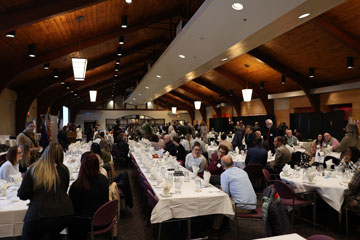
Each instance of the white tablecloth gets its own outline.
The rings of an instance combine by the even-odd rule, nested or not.
[[[29,201],[25,201],[9,202],[9,201],[5,199],[1,199],[0,202],[0,238],[6,237],[21,236],[23,224],[23,221],[28,208],[27,203],[28,205]]]
[[[162,197],[163,188],[156,188],[156,180],[150,180],[150,174],[145,172],[145,169],[140,162],[137,156],[135,154],[135,158],[142,172],[147,179],[159,200],[152,212],[151,217],[151,223],[159,223],[170,219],[179,218],[189,218],[199,216],[217,214],[223,214],[229,216],[234,216],[234,211],[229,196],[212,185],[201,189],[201,192],[195,192],[195,181],[191,177],[189,182],[182,182],[181,194],[174,194],[171,197]],[[173,186],[170,192],[175,193],[175,188]],[[181,171],[187,171],[184,167]]]
[[[289,183],[293,187],[295,192],[314,191],[318,192],[318,193],[325,202],[329,204],[332,208],[341,213],[341,207],[343,203],[344,199],[344,190],[347,189],[347,183],[342,183],[342,176],[337,176],[336,178],[326,177],[318,175],[315,177],[314,184],[309,183],[303,180],[303,174],[301,169],[299,177],[292,177],[284,176],[283,171],[280,175],[281,179],[285,182]]]
[[[236,152],[231,152],[228,154],[232,157],[234,164],[234,166],[238,167],[242,169],[246,168],[245,167],[246,154],[243,155],[235,153]],[[269,159],[269,156],[267,161],[269,162],[274,160],[274,156],[271,156]]]
[[[260,238],[255,240],[304,240],[306,239],[301,236],[295,233],[291,233],[293,234],[288,234],[277,236],[265,238]]]

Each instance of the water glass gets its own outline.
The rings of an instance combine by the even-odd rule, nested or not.
[[[195,179],[195,192],[201,192],[201,180],[199,179]]]
[[[185,182],[189,182],[189,173],[190,172],[186,171],[184,173],[184,180]]]
[[[175,192],[179,194],[181,193],[181,187],[182,183],[178,178],[177,181],[173,182],[175,183]]]

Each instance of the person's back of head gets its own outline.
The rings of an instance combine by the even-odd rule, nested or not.
[[[100,145],[97,143],[92,143],[91,145],[90,152],[96,154],[97,154],[101,157],[102,155]]]
[[[199,131],[196,135],[196,138],[201,138],[201,133]]]
[[[181,141],[179,137],[178,136],[174,136],[173,138],[173,142],[174,141],[178,144],[180,144],[180,140]]]
[[[221,136],[221,140],[223,140],[223,141],[227,139],[227,138],[226,134],[222,134]]]
[[[14,147],[10,147],[7,152],[6,156],[6,160],[10,162],[13,166],[14,165],[16,164],[16,160],[18,159],[16,159],[18,151],[18,147],[16,146],[12,146]]]
[[[254,142],[256,146],[261,146],[262,145],[262,141],[263,141],[261,137],[256,137]]]
[[[90,190],[90,183],[100,171],[100,165],[99,161],[97,157],[94,153],[88,152],[86,152],[82,154],[81,159],[81,164],[78,177],[76,181],[72,184],[80,188],[84,188]]]
[[[101,150],[106,152],[110,152],[110,148],[109,144],[106,140],[102,139],[99,144]]]
[[[221,160],[221,165],[226,169],[234,166],[232,165],[234,164],[231,156],[227,155],[226,155],[222,157]]]

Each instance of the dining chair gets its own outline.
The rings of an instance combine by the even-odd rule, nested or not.
[[[256,193],[262,192],[263,188],[264,175],[263,174],[263,165],[259,164],[248,164],[244,169],[244,171],[246,171],[252,184],[254,189]]]
[[[97,235],[105,233],[112,229],[113,225],[117,223],[118,217],[117,215],[118,211],[118,200],[113,200],[104,204],[100,207],[97,210],[94,214],[91,220],[91,240],[94,240],[95,235]]]
[[[247,220],[260,221],[264,220],[262,218],[262,204],[255,204],[241,203],[241,205],[249,205],[256,206],[254,213],[243,213],[237,212],[238,207],[235,207],[236,227],[236,239],[239,239],[239,220]]]
[[[297,208],[308,205],[312,205],[313,207],[313,223],[315,229],[316,223],[316,200],[315,202],[316,196],[314,196],[314,202],[312,201],[302,199],[298,197],[290,186],[282,181],[278,180],[274,180],[274,186],[280,196],[282,204],[286,206],[289,206],[293,208],[292,217],[292,225],[293,225],[295,213],[295,208]],[[314,192],[303,192],[301,193],[297,193],[300,194],[314,194]]]
[[[345,217],[346,233],[347,238],[349,234],[349,227],[348,216],[349,212],[353,213],[360,216],[360,210],[355,210],[355,209],[348,206],[348,202],[346,202],[345,205]]]

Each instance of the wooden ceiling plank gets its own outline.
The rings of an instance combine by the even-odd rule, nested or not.
[[[107,0],[60,0],[62,1],[47,0],[46,2],[42,1],[39,3],[34,3],[29,6],[21,8],[11,11],[0,14],[0,32],[7,32],[18,29],[25,26],[29,25],[54,17],[61,15],[83,8],[88,7],[105,1]],[[11,19],[11,21],[8,20]]]
[[[259,89],[251,83],[248,82],[247,84],[249,88],[253,90],[253,94],[254,93],[259,97],[265,108],[267,112],[267,114],[274,114],[274,101],[268,99],[267,94],[264,90],[261,90]],[[234,74],[219,67],[213,70],[215,71],[227,79],[228,79],[233,82],[237,82],[240,78],[235,75]],[[246,84],[246,81],[244,80],[240,80],[245,84]]]
[[[115,31],[110,32],[106,34],[102,34],[80,41],[80,43],[75,43],[65,46],[32,59],[25,61],[20,72],[18,68],[8,72],[6,76],[4,75],[0,84],[0,93],[12,82],[21,74],[34,68],[39,67],[43,64],[62,57],[73,52],[93,46],[117,37],[121,35],[125,35],[139,30],[147,26],[162,20],[167,19],[178,12],[170,12],[151,17],[150,19],[144,20],[137,24],[132,25],[125,29],[121,28]]]
[[[241,105],[242,99],[239,98],[234,96],[230,97],[228,92],[212,84],[204,78],[203,77],[199,77],[193,80],[193,81],[209,89],[214,92],[219,94],[224,97],[227,101],[229,103],[234,107],[238,116],[241,116]]]
[[[319,111],[320,109],[320,104],[317,98],[310,94],[310,89],[316,87],[316,85],[307,78],[279,62],[264,52],[256,48],[247,53],[249,54],[255,58],[263,62],[270,67],[282,74],[290,78],[295,82],[297,83],[300,88],[304,91],[309,100],[311,104],[311,105],[315,111]]]
[[[360,54],[360,40],[357,39],[353,36],[334,24],[327,18],[323,16],[320,16],[312,20],[313,23],[335,38],[351,49],[359,54]]]

